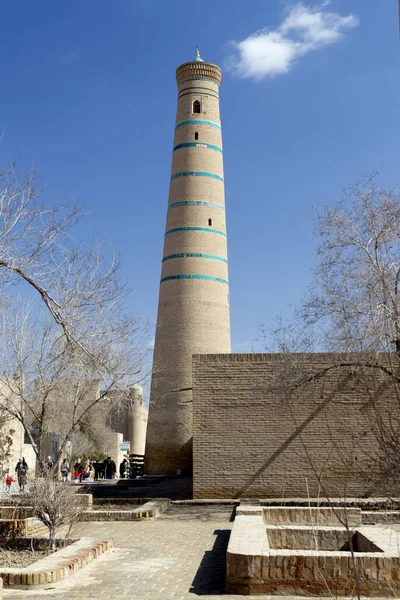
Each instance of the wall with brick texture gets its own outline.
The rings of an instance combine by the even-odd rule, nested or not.
[[[341,385],[341,391],[334,393],[345,374],[343,370],[331,372],[307,387],[290,400],[282,389],[278,389],[278,374],[290,365],[291,357],[275,354],[221,354],[217,355],[194,355],[193,360],[193,446],[194,498],[303,497],[311,496],[350,497],[382,494],[385,477],[378,489],[367,477],[372,474],[374,482],[377,478],[379,448],[367,408],[369,400],[362,385],[350,376]],[[315,373],[343,358],[339,355],[317,354],[293,355],[293,365],[301,360],[300,370]],[[378,390],[380,383],[378,376],[375,381]]]

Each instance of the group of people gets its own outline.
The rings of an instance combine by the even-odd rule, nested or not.
[[[25,489],[27,474],[29,467],[24,457],[18,459],[18,461],[16,465],[15,470],[20,491],[22,493]],[[6,488],[8,487],[8,491],[11,488],[12,478],[8,476],[9,485],[7,486],[7,479],[6,482]],[[11,478],[11,482],[10,483],[10,478]]]
[[[20,492],[24,492],[25,488],[27,474],[29,467],[24,457],[19,458],[15,468],[15,471],[19,487]],[[6,487],[6,491],[9,492],[11,491],[11,486],[15,481],[10,473],[7,473],[5,481]]]
[[[96,481],[103,479],[113,479],[116,474],[116,466],[111,457],[107,457],[104,461],[86,459],[83,463],[79,458],[74,467],[74,473],[75,481],[77,478],[80,482],[85,479],[92,478]]]
[[[7,473],[5,481],[6,487],[6,491],[10,493],[12,484],[17,481],[19,486],[19,491],[24,493],[29,467],[24,457],[21,458],[19,458],[15,468],[16,480],[12,477],[11,473]],[[51,456],[48,456],[45,461],[39,461],[39,474],[43,475],[49,472],[53,466],[53,461]]]
[[[73,480],[81,482],[86,479],[92,478],[95,482],[101,479],[114,479],[117,471],[115,461],[108,457],[103,461],[87,459],[85,460],[78,459],[74,464],[73,469]],[[20,492],[24,492],[29,467],[23,456],[18,461],[15,468],[16,480],[8,473],[5,480],[6,487],[6,491],[10,492],[12,484],[16,481],[18,482]],[[45,461],[39,461],[38,465],[39,475],[43,476],[50,472],[54,466],[54,462],[49,455]],[[60,473],[63,481],[67,483],[70,470],[70,465],[65,457],[60,465]],[[129,461],[125,458],[121,463],[119,469],[120,477],[127,477],[129,472]]]

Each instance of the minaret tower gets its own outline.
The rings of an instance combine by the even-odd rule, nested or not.
[[[177,70],[178,100],[160,288],[153,366],[146,451],[146,472],[154,474],[174,474],[179,470],[189,473],[192,468],[192,355],[199,353],[230,353],[230,333],[227,246],[224,191],[222,140],[219,103],[220,67],[202,60],[197,48],[195,60],[180,65]]]

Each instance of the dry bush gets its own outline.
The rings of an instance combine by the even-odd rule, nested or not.
[[[71,525],[78,520],[80,514],[84,509],[80,503],[75,490],[71,487],[63,482],[53,479],[50,474],[47,476],[35,479],[29,487],[29,491],[23,497],[24,505],[32,507],[33,516],[39,519],[49,529],[49,544],[52,550],[55,550],[55,539],[57,528],[63,525]]]

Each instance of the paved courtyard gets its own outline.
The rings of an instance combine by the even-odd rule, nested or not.
[[[4,599],[35,599],[51,598],[55,600],[132,598],[137,599],[192,599],[199,595],[205,600],[222,598],[226,600],[239,597],[223,594],[225,575],[225,554],[231,527],[232,506],[192,506],[183,505],[171,507],[164,515],[153,521],[90,523],[82,523],[79,527],[80,535],[114,536],[116,550],[101,557],[65,581],[48,590],[30,591],[4,589]]]
[[[154,521],[86,523],[79,524],[79,535],[98,535],[102,537],[114,536],[115,550],[102,556],[66,580],[51,589],[31,591],[5,589],[3,599],[42,600],[46,598],[57,600],[85,600],[97,598],[106,600],[123,598],[142,599],[154,599],[192,600],[198,596],[205,600],[236,600],[241,599],[264,600],[272,596],[238,596],[224,593],[225,569],[225,554],[232,525],[232,506],[222,505],[195,506],[191,505],[173,505],[168,511]],[[399,531],[400,524],[393,527]],[[275,595],[273,600],[280,600]],[[288,595],[284,600],[291,600]]]

